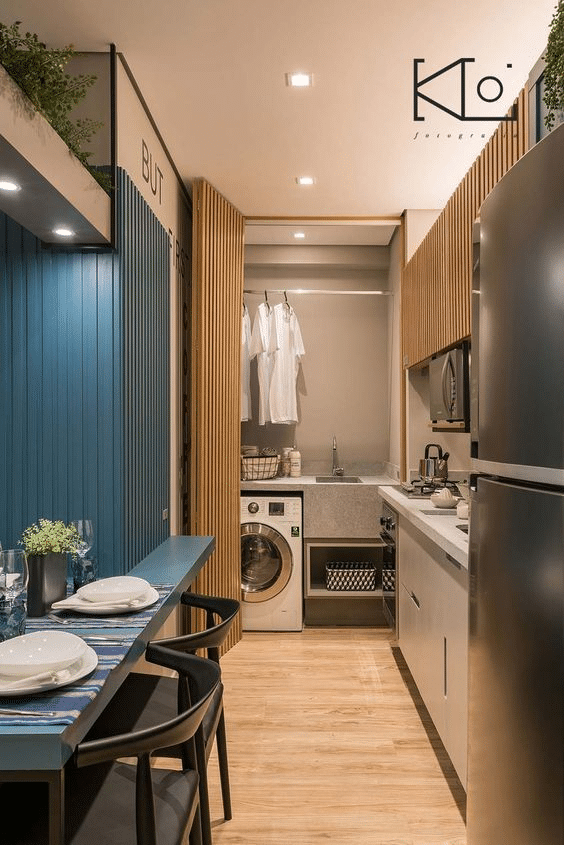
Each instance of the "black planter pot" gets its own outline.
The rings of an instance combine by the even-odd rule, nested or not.
[[[51,553],[43,556],[31,555],[27,558],[29,574],[27,593],[27,617],[37,617],[45,615],[51,608],[52,603],[66,598],[67,572],[67,553]]]

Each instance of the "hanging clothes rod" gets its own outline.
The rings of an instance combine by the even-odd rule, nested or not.
[[[313,294],[336,295],[372,295],[393,296],[392,290],[342,290],[320,289],[272,289],[262,290],[244,289],[243,294],[259,295],[264,296],[264,293],[284,295],[288,294],[292,295],[297,294]]]

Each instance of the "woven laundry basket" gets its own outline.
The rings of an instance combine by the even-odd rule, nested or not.
[[[374,563],[368,562],[330,562],[326,564],[326,586],[328,590],[341,591],[372,591],[376,589],[376,567]]]

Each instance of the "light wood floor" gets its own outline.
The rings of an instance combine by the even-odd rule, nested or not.
[[[399,668],[387,629],[307,629],[301,633],[244,633],[243,640],[222,658],[234,819],[224,823],[215,760],[209,763],[214,845],[315,845],[322,842],[343,845],[465,845],[464,792],[421,703],[409,693],[410,679],[399,654]]]

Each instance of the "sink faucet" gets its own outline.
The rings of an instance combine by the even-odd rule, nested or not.
[[[344,476],[344,468],[339,466],[338,467],[337,446],[336,437],[334,434],[333,438],[332,451],[332,476]]]

